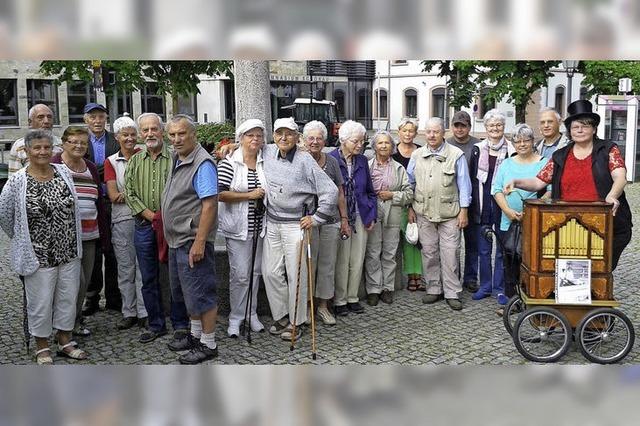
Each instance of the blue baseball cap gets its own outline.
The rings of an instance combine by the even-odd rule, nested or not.
[[[84,113],[87,113],[96,109],[97,109],[106,113],[108,112],[106,108],[102,105],[97,103],[89,103],[85,105],[84,109]]]

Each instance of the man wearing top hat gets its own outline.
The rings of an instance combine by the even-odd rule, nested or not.
[[[117,266],[113,249],[103,253],[101,248],[97,248],[95,256],[94,268],[82,312],[86,316],[91,315],[97,311],[99,306],[100,293],[104,284],[105,289],[106,309],[110,309],[120,311],[122,303],[117,281]],[[114,135],[106,130],[107,117],[107,110],[103,105],[96,103],[87,103],[84,108],[84,121],[89,131],[89,144],[85,158],[94,163],[97,167],[101,182],[104,182],[104,165],[105,159],[119,151],[119,145],[115,139]],[[108,212],[107,216],[109,219],[111,206],[104,187],[100,190]],[[103,256],[105,260],[104,264],[105,270],[103,279]]]

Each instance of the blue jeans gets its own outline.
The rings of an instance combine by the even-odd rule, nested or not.
[[[148,315],[149,330],[156,332],[163,331],[167,328],[163,310],[163,306],[159,278],[159,264],[157,243],[155,233],[150,222],[136,218],[135,225],[134,243],[142,279],[142,294]],[[170,314],[171,320],[174,330],[182,329],[187,330],[190,328],[190,322],[184,302],[182,297],[173,297],[171,303],[171,310]]]
[[[465,245],[464,270],[463,279],[463,283],[470,282],[478,282],[478,268],[479,270],[478,261],[478,245],[479,225],[471,221],[463,230]]]
[[[479,225],[477,234],[478,244],[480,284],[479,292],[496,295],[500,293],[504,293],[504,282],[503,259],[502,249],[498,246],[495,252],[495,261],[492,269],[492,261],[491,257],[493,245],[493,242],[486,239],[482,234],[482,228],[485,226],[490,226],[495,230],[499,232],[501,216],[501,211],[494,200],[490,203],[483,205],[483,209],[491,209],[490,214],[493,223]]]

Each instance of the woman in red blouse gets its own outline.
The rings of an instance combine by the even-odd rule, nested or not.
[[[619,149],[615,143],[598,139],[595,133],[601,117],[592,112],[592,104],[585,100],[578,100],[569,105],[568,110],[569,115],[565,120],[565,126],[570,132],[571,142],[565,147],[556,151],[546,165],[535,178],[517,179],[504,186],[506,194],[515,188],[538,192],[548,184],[552,183],[552,198],[567,201],[596,201],[603,200],[613,205],[614,225],[614,232],[612,256],[612,270],[616,267],[622,252],[631,239],[632,218],[630,209],[624,193],[626,182],[626,168]]]

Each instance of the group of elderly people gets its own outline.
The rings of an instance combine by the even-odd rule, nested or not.
[[[266,128],[260,120],[250,119],[238,124],[235,143],[224,149],[216,170],[212,157],[195,142],[195,124],[187,116],[175,116],[164,129],[159,115],[143,114],[135,122],[127,116],[115,120],[113,131],[120,150],[104,158],[104,179],[87,156],[89,131],[72,125],[63,132],[63,151],[53,156],[54,138],[48,130],[31,130],[23,140],[27,163],[10,178],[0,197],[0,225],[11,238],[11,265],[24,282],[29,331],[36,339],[38,364],[53,363],[48,341],[55,328],[59,355],[82,360],[88,356],[70,337],[81,322],[81,309],[98,246],[106,252],[110,241],[117,261],[123,316],[117,327],[125,330],[139,323],[147,327],[138,340],[146,344],[167,333],[159,281],[159,259],[168,260],[171,286],[171,319],[174,331],[169,350],[190,352],[179,357],[180,363],[195,364],[218,356],[214,335],[217,312],[213,249],[216,227],[225,239],[229,263],[230,310],[227,335],[238,338],[243,325],[258,333],[266,329],[257,316],[259,282],[263,278],[273,321],[268,332],[288,341],[298,339],[310,317],[311,293],[316,300],[317,316],[325,325],[335,325],[337,316],[362,313],[362,281],[368,305],[393,304],[399,246],[409,291],[425,290],[422,302],[428,305],[444,299],[452,310],[462,310],[460,295],[465,286],[476,301],[493,295],[502,306],[514,292],[512,281],[505,287],[502,255],[483,234],[483,228],[491,227],[502,237],[512,221],[522,219],[523,200],[543,195],[561,199],[604,200],[614,204],[614,267],[631,236],[631,212],[624,196],[625,168],[617,146],[594,137],[598,119],[587,100],[571,103],[565,123],[570,137],[562,144],[543,131],[544,156],[536,148],[533,129],[525,124],[516,125],[511,142],[505,136],[505,115],[490,109],[483,118],[488,137],[481,142],[470,136],[470,116],[462,111],[454,114],[451,139],[444,141],[445,125],[441,118],[431,118],[425,125],[426,145],[416,146],[417,123],[408,119],[400,123],[397,143],[389,132],[379,131],[371,138],[372,156],[363,155],[367,129],[348,119],[339,129],[339,148],[326,152],[327,128],[318,120],[305,124],[301,139],[293,118],[278,118],[273,125],[274,144],[265,144]],[[465,245],[464,270],[460,271],[460,253],[463,228]],[[417,227],[418,241],[408,242],[409,226]],[[162,143],[165,129],[174,151]],[[306,252],[304,234],[310,234],[310,249]],[[560,119],[545,110],[541,118]]]

